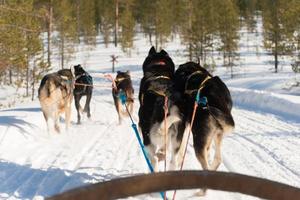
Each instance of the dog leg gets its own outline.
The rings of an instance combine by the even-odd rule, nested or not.
[[[60,133],[59,120],[59,116],[58,112],[55,113],[54,122],[54,127],[57,133]]]
[[[177,168],[179,169],[183,161],[184,154],[186,146],[187,144],[188,146],[188,131],[186,131],[186,126],[188,125],[183,122],[179,122],[178,127],[178,129],[176,139],[177,143],[179,144],[178,149],[175,148],[176,157],[177,161]]]
[[[178,160],[178,154],[180,147],[181,143],[182,142],[177,140],[178,129],[178,125],[176,124],[175,124],[171,126],[169,130],[169,134],[171,137],[170,142],[172,147],[171,156],[171,160],[169,168],[170,170],[174,170],[178,169],[179,165]],[[170,144],[169,145],[170,147]]]
[[[75,96],[75,105],[77,112],[77,124],[80,124],[81,117],[80,114],[80,97],[79,96]]]
[[[215,153],[213,162],[211,166],[211,170],[216,170],[219,166],[220,165],[222,160],[221,155],[221,145],[223,137],[223,134],[221,133],[217,134],[216,134],[214,138],[215,146]]]
[[[90,94],[88,94],[86,98],[86,102],[84,108],[84,112],[87,112],[87,117],[90,118],[91,117],[90,110],[90,103],[92,95]]]
[[[200,153],[196,153],[197,158],[201,165],[203,169],[204,170],[208,170],[208,155],[207,148],[204,148],[202,152]],[[199,196],[205,196],[206,194],[207,188],[201,188],[197,193],[196,191],[196,195]]]
[[[154,172],[158,172],[159,171],[158,162],[158,158],[155,154],[155,148],[153,144],[150,144],[146,146],[146,149],[149,157],[148,158],[150,159],[152,166],[154,170]]]
[[[130,102],[129,105],[129,111],[132,116],[133,113],[133,102]]]
[[[198,143],[198,141],[195,141],[195,137],[194,140],[194,144],[196,156],[201,165],[204,171],[205,170],[209,170],[208,156],[210,148],[210,146],[212,142],[212,136],[209,136],[212,134],[208,134],[207,138],[203,141],[201,141],[205,143]],[[198,196],[204,196],[206,193],[207,188],[202,188],[195,194]]]
[[[172,147],[171,160],[169,168],[169,170],[174,170],[178,169],[179,164],[178,159],[179,161],[178,157],[178,153],[177,155],[179,148],[179,144],[178,147]]]
[[[120,103],[118,99],[116,103],[116,109],[118,114],[119,126],[122,122],[121,109],[120,111],[121,107],[120,109]]]
[[[66,125],[66,129],[67,131],[70,125],[71,110],[71,106],[69,105],[67,105],[65,112],[65,118],[66,122],[65,120]]]
[[[43,112],[43,115],[45,119],[47,127],[47,132],[50,133],[50,131],[48,119],[47,115]]]
[[[207,170],[209,169],[208,160],[208,153],[206,148],[205,147],[201,153],[196,153],[197,158],[201,165],[203,169],[203,170]]]

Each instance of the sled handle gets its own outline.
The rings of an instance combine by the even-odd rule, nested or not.
[[[194,170],[190,171],[174,171],[142,175],[138,175],[131,177],[119,178],[99,183],[86,186],[68,191],[49,198],[47,200],[78,200],[82,199],[89,200],[107,200],[111,199],[124,198],[141,194],[178,189],[192,189],[205,188],[230,192],[237,192],[262,198],[276,200],[298,200],[300,197],[300,188],[298,188],[281,183],[265,179],[234,173],[210,171],[199,171]]]

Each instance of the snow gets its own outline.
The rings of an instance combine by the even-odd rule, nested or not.
[[[235,105],[238,106],[247,107],[247,109],[257,110],[275,114],[283,116],[292,120],[296,120],[300,118],[300,103],[298,103],[300,98],[289,95],[285,95],[277,94],[270,92],[263,91],[257,90],[252,90],[241,88],[230,88],[231,94],[234,100]]]
[[[47,133],[46,124],[42,115],[38,100],[22,102],[18,101],[9,108],[5,107],[0,110],[0,199],[40,199],[80,186],[135,174],[148,173],[148,169],[131,126],[131,121],[127,118],[119,125],[111,93],[110,82],[103,78],[103,73],[110,73],[111,68],[110,55],[114,54],[119,56],[116,70],[130,70],[135,90],[134,121],[138,121],[137,113],[139,105],[137,99],[139,84],[142,75],[141,66],[151,45],[140,35],[136,38],[135,46],[130,55],[126,55],[120,49],[110,45],[106,48],[101,44],[94,49],[88,49],[82,45],[78,47],[79,52],[69,65],[81,63],[94,78],[95,87],[91,104],[91,120],[84,118],[82,125],[76,125],[76,114],[74,104],[72,112],[72,125],[68,131],[64,131],[64,122],[61,123],[62,134]],[[271,70],[273,66],[268,62],[273,59],[261,48],[261,36],[257,37],[253,34],[247,34],[241,38],[240,50],[241,54],[240,59],[241,65],[236,67],[236,73],[234,79],[228,78],[229,69],[219,66],[214,74],[220,76],[228,86],[234,100],[233,114],[236,124],[235,132],[224,138],[222,149],[223,162],[217,171],[230,171],[269,179],[300,187],[300,92],[300,88],[290,88],[291,82],[295,77],[289,66],[288,62],[283,63],[278,74],[274,74]],[[184,48],[180,43],[180,38],[176,38],[164,46],[177,65],[186,62]],[[247,195],[208,190],[206,197],[201,199],[258,199]],[[195,157],[192,146],[192,141],[190,141],[184,169],[202,169]],[[13,88],[5,87],[0,90],[0,103],[7,103],[14,98],[7,98],[15,93]],[[199,199],[193,195],[197,190],[178,191],[177,199]],[[161,199],[158,193],[128,198],[131,199]],[[55,57],[52,63],[59,63]],[[96,40],[101,43],[101,36]],[[172,192],[167,193],[171,196]]]

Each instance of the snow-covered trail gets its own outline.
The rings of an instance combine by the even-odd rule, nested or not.
[[[82,185],[140,173],[148,173],[148,170],[131,127],[130,119],[126,119],[119,126],[108,81],[95,77],[95,84],[105,84],[109,87],[101,88],[95,88],[91,105],[92,109],[92,120],[85,119],[81,125],[76,125],[76,115],[74,107],[72,118],[72,125],[68,132],[64,132],[60,134],[47,134],[46,125],[39,107],[38,101],[16,108],[0,111],[0,199],[32,199],[39,196],[45,197]],[[255,111],[245,104],[238,104],[233,110],[236,127],[235,132],[225,137],[222,149],[223,163],[218,170],[231,171],[266,178],[300,187],[300,133],[300,120],[287,120],[284,115],[276,115],[263,110]],[[209,190],[205,199],[255,199],[244,195]],[[194,155],[191,140],[184,169],[200,169],[200,165]],[[194,191],[179,191],[177,199],[199,199],[193,196]],[[140,75],[140,71],[131,68],[135,90],[137,95]],[[158,194],[135,197],[130,199],[159,199]],[[136,100],[134,117],[137,123],[138,102]],[[61,123],[62,130],[65,124]],[[98,76],[96,71],[94,77]]]

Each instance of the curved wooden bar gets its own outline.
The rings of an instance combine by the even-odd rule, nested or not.
[[[232,192],[237,192],[262,198],[278,200],[300,200],[300,189],[292,186],[260,178],[235,173],[208,171],[198,171],[174,171],[150,174],[140,175],[129,177],[115,179],[108,181],[86,186],[68,191],[49,198],[47,199],[51,200],[106,200],[111,199],[124,198],[141,194],[163,191],[178,189],[195,189],[204,187],[210,189]]]

